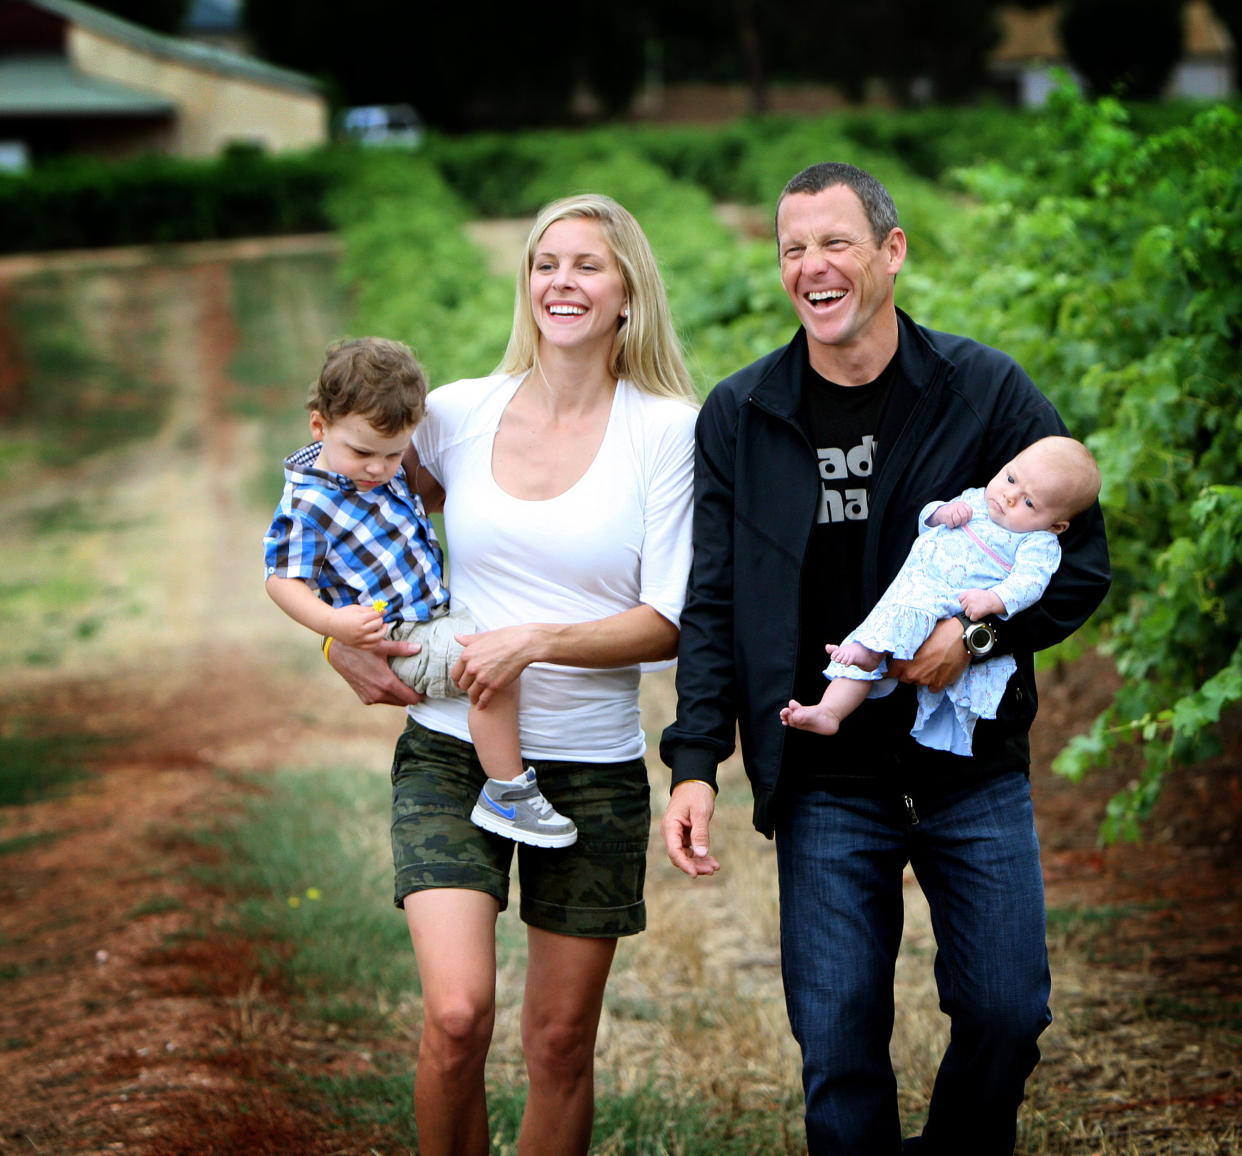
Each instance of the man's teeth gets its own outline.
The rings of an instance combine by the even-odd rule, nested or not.
[[[831,290],[825,291],[812,292],[808,294],[808,299],[813,303],[826,300],[834,300],[846,296],[846,290]]]
[[[573,305],[550,305],[549,312],[555,315],[583,315],[586,311],[585,307]]]

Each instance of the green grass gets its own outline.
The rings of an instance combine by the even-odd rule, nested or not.
[[[668,1090],[649,1085],[633,1091],[617,1092],[602,1086],[598,1091],[591,1151],[617,1156],[647,1156],[664,1153],[679,1156],[774,1156],[804,1152],[801,1097],[794,1088],[780,1101],[759,1107],[677,1098]],[[412,1073],[403,1058],[390,1056],[378,1058],[375,1072],[363,1075],[307,1081],[302,1084],[301,1098],[317,1100],[352,1133],[371,1134],[378,1130],[409,1152],[418,1150],[411,1106]],[[501,1156],[515,1153],[525,1099],[525,1087],[489,1087],[489,1117],[493,1151]]]
[[[18,728],[12,733],[0,735],[0,806],[27,804],[58,794],[88,774],[84,759],[92,741],[75,737],[30,735]]]
[[[101,354],[86,332],[83,312],[90,303],[76,301],[63,278],[51,275],[28,281],[14,310],[14,326],[23,336],[23,356],[29,368],[17,417],[5,430],[0,458],[0,481],[13,470],[29,464],[53,468],[65,468],[92,454],[150,438],[160,427],[166,414],[169,396],[147,359],[157,343],[138,326],[125,356],[115,359]]]
[[[62,832],[34,832],[7,839],[0,839],[0,857],[11,854],[18,854],[28,849],[52,843],[61,837]]]
[[[311,1013],[326,1021],[374,1028],[385,1024],[385,1011],[417,988],[414,961],[404,920],[391,903],[391,870],[387,840],[389,795],[386,778],[355,770],[283,771],[267,781],[263,794],[253,798],[235,823],[203,837],[223,852],[212,879],[240,896],[233,906],[234,931],[257,942],[281,945],[266,952],[264,965],[277,971]]]
[[[317,375],[328,343],[349,333],[347,289],[335,275],[336,258],[327,252],[234,264],[231,271],[232,304],[238,342],[227,371],[236,388],[229,406],[243,420],[254,422],[259,430],[259,453],[255,475],[246,485],[247,499],[263,510],[274,506],[281,493],[283,458],[310,440],[304,405],[308,387]]]

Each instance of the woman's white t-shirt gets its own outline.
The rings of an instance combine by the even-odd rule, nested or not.
[[[443,485],[452,606],[469,611],[480,630],[531,622],[588,622],[646,604],[677,625],[683,605],[690,564],[694,408],[686,403],[653,397],[625,381],[618,382],[601,447],[582,477],[558,497],[536,501],[515,498],[497,485],[492,472],[493,441],[502,415],[523,376],[498,375],[446,384],[430,393],[427,413],[412,438],[422,466]],[[600,671],[532,663],[520,680],[521,747],[525,758],[611,763],[641,756],[646,748],[638,708],[639,665]],[[439,699],[410,708],[411,716],[428,728],[469,741],[466,699]]]

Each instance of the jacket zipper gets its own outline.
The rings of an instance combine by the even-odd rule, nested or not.
[[[920,821],[912,798],[908,793],[902,796],[906,814],[907,824],[910,829],[916,826]]]

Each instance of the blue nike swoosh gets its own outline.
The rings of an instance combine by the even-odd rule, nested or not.
[[[483,797],[487,804],[500,815],[510,820],[514,819],[516,814],[516,807],[502,807],[484,793]]]

